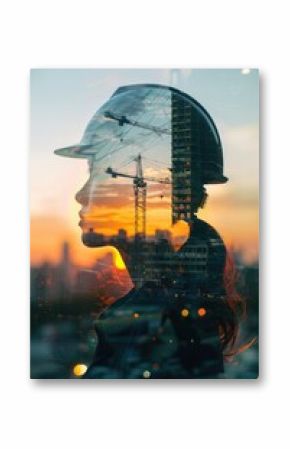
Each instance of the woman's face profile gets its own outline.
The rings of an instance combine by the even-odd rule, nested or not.
[[[171,186],[170,182],[171,174],[171,96],[169,90],[154,88],[144,87],[130,90],[113,96],[93,117],[86,129],[80,145],[80,151],[75,157],[86,157],[88,164],[88,180],[75,196],[76,200],[81,206],[79,213],[83,244],[90,246],[100,246],[100,235],[111,236],[118,234],[119,229],[125,230],[128,236],[133,236],[135,231],[134,227],[135,213],[134,179],[137,173],[137,159],[140,154],[142,173],[146,183],[146,233],[154,236],[156,229],[171,229]]]

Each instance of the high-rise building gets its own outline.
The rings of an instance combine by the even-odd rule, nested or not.
[[[172,91],[172,218],[173,224],[179,220],[192,221],[195,213],[202,197],[201,160],[200,118],[191,104],[179,95]]]
[[[70,297],[71,287],[71,271],[70,248],[68,242],[64,242],[62,246],[62,254],[59,266],[58,274],[59,276],[58,282],[59,286],[59,296],[63,298],[64,299],[66,299]]]
[[[118,231],[117,237],[117,241],[122,242],[126,242],[127,240],[127,231],[124,229],[120,228]]]

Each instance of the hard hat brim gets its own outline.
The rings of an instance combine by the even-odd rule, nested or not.
[[[60,156],[72,158],[87,158],[95,154],[96,153],[96,149],[94,145],[73,145],[75,146],[71,146],[58,149],[54,150],[55,154]]]

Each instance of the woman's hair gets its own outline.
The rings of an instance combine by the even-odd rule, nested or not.
[[[229,250],[227,253],[224,274],[224,284],[226,295],[224,305],[224,316],[220,324],[220,337],[225,358],[230,358],[250,348],[256,341],[256,336],[249,341],[243,344],[239,343],[239,333],[241,321],[245,320],[247,316],[246,309],[246,299],[237,291],[237,286],[239,279],[239,273],[236,268],[233,255],[233,251]]]
[[[246,305],[245,300],[241,294],[237,291],[237,283],[239,278],[239,274],[236,268],[232,251],[227,251],[226,256],[223,279],[225,292],[225,296],[223,300],[223,304],[221,312],[222,316],[219,316],[219,321],[220,335],[222,346],[225,356],[232,355],[236,352],[234,348],[237,344],[237,342],[241,320],[245,318],[246,314]],[[231,354],[227,354],[229,350]]]

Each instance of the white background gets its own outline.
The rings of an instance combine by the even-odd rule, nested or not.
[[[56,448],[60,447],[77,448],[87,447],[106,448],[176,448],[180,447],[219,448],[289,447],[289,296],[289,220],[288,216],[289,166],[289,15],[286,1],[258,2],[253,0],[233,1],[136,1],[31,1],[8,1],[1,8],[1,109],[1,314],[1,433],[2,447]],[[28,160],[29,138],[29,71],[31,67],[99,67],[258,67],[261,71],[261,169],[262,192],[261,235],[262,239],[261,262],[261,372],[259,381],[236,381],[134,382],[29,381],[29,269]]]

